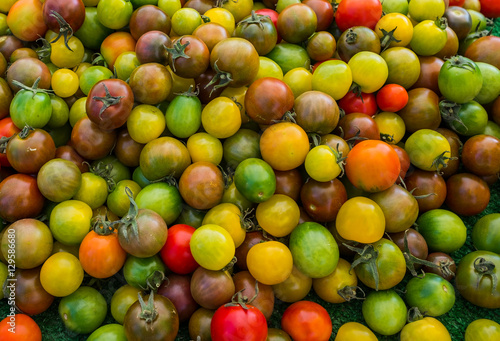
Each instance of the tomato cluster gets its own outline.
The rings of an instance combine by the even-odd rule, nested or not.
[[[39,315],[55,305],[68,333],[88,335],[88,340],[174,340],[183,334],[199,340],[370,340],[398,334],[401,340],[451,340],[451,332],[437,319],[451,311],[458,295],[477,307],[500,310],[500,286],[497,279],[500,265],[500,214],[484,214],[500,172],[500,38],[490,34],[494,24],[489,18],[500,18],[500,3],[495,0],[237,0],[1,0],[0,9],[0,276],[10,314],[0,324],[0,340],[42,340],[41,330],[30,316]],[[359,297],[364,325],[354,320],[334,329],[333,316],[321,304],[305,299],[311,291],[325,304],[341,304]],[[480,319],[468,325],[464,340],[500,339],[499,321]],[[279,318],[281,329],[268,327],[277,300],[287,304]],[[463,218],[481,216],[469,232]],[[462,254],[469,235],[476,252]],[[115,323],[103,324],[109,311]],[[395,289],[403,284],[403,295]]]

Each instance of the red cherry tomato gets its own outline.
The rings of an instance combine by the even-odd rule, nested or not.
[[[356,113],[354,112],[361,113],[371,116],[375,115],[377,111],[377,105],[375,95],[372,93],[362,93],[358,95],[352,91],[349,91],[343,98],[339,100],[338,104],[340,108],[344,110],[345,114]]]
[[[294,303],[287,308],[284,312],[281,321],[282,329],[290,335],[294,341],[308,341],[312,340],[319,341],[324,341],[329,340],[332,332],[332,321],[326,309],[317,303],[303,300]]]
[[[407,92],[405,88],[398,84],[386,84],[377,92],[376,101],[378,106],[382,111],[395,112],[400,110],[405,107],[408,102],[409,97]]]
[[[193,257],[190,248],[190,242],[192,235],[196,229],[188,225],[182,224],[172,225],[168,230],[168,238],[165,244],[161,250],[160,255],[163,261],[169,269],[178,274],[188,274],[194,271],[199,266]]]

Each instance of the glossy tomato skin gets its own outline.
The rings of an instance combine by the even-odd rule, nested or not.
[[[446,182],[447,188],[447,193],[445,203],[455,213],[466,216],[471,216],[481,213],[487,206],[490,201],[490,189],[486,182],[474,174],[466,173],[452,175]]]
[[[338,103],[340,108],[342,108],[345,112],[345,114],[356,113],[363,113],[367,115],[372,116],[376,113],[377,109],[377,104],[376,99],[374,94],[361,93],[360,95],[356,94],[352,91],[349,91]]]
[[[477,306],[492,309],[496,309],[500,307],[500,288],[493,285],[492,276],[498,276],[498,270],[500,267],[500,255],[487,251],[473,251],[462,258],[457,268],[455,282],[458,292],[468,301]],[[484,261],[492,263],[491,275],[486,274],[488,266],[481,266]]]
[[[14,36],[24,41],[34,41],[41,37],[43,37],[48,28],[44,21],[43,14],[42,3],[37,0],[21,0],[13,4],[9,11],[7,18],[7,24],[11,30]]]
[[[50,307],[54,300],[54,296],[53,296],[43,289],[40,280],[40,267],[36,267],[36,268],[17,271],[15,276],[16,280],[16,295],[15,302],[17,307],[23,312],[30,315],[36,315],[45,311]]]
[[[213,341],[227,341],[237,339],[252,341],[265,341],[267,338],[267,323],[265,317],[262,312],[251,304],[247,305],[247,309],[243,308],[240,304],[234,305],[225,305],[218,308],[212,318],[211,325],[211,336]]]
[[[131,112],[134,101],[134,97],[131,89],[129,85],[120,79],[109,79],[107,80],[102,80],[95,84],[90,91],[87,97],[86,106],[86,111],[90,120],[96,124],[103,130],[113,130],[122,126],[127,120]],[[108,91],[111,97],[118,97],[118,103],[114,103],[108,106],[105,101]]]
[[[335,20],[339,29],[344,31],[353,26],[365,26],[373,30],[375,26],[382,14],[382,5],[379,1],[371,0],[367,1],[359,0],[347,0],[339,5],[335,14]],[[364,8],[367,10],[359,11],[359,8]]]
[[[14,222],[17,220],[25,218],[33,218],[42,212],[45,200],[37,185],[37,181],[34,177],[24,174],[12,174],[4,179],[0,184],[0,217],[8,222]]]
[[[339,256],[337,243],[329,231],[324,227],[318,223],[310,222],[305,222],[295,227],[290,236],[290,243],[289,247],[294,259],[295,266],[303,273],[309,277],[314,278],[321,278],[327,276],[333,272],[338,262]]]
[[[71,132],[71,144],[79,155],[88,160],[98,160],[103,158],[110,153],[115,143],[117,134],[116,130],[103,130],[95,123],[91,121],[89,117],[83,117],[75,124]]]
[[[324,341],[329,340],[332,332],[332,323],[331,318],[326,309],[317,303],[309,301],[298,301],[289,306],[285,311],[281,319],[281,323],[282,329],[290,335],[293,340],[301,341],[312,340]]]
[[[347,195],[346,188],[340,180],[336,179],[326,182],[320,182],[310,179],[301,187],[300,196],[304,209],[311,218],[318,222],[326,222],[335,220],[341,207],[347,200]]]
[[[465,341],[472,341],[484,339],[488,340],[489,339],[495,339],[500,337],[500,325],[496,322],[492,320],[488,319],[477,319],[470,323],[467,327],[465,333]]]
[[[198,307],[198,305],[192,296],[190,286],[191,276],[185,275],[169,274],[166,279],[162,283],[158,289],[158,294],[166,297],[171,300],[174,305],[179,316],[179,323],[186,322]]]
[[[368,294],[367,298],[363,301],[362,308],[362,314],[368,326],[374,331],[383,335],[393,335],[399,332],[406,323],[407,309],[403,299],[393,290],[386,290],[382,291],[373,291]]]
[[[152,321],[140,316],[143,310],[139,301],[137,301],[131,305],[125,316],[123,324],[127,339],[131,341],[147,340],[155,340],[174,341],[177,335],[179,328],[179,317],[173,303],[166,297],[159,295],[154,295],[154,309],[157,313],[158,317]]]
[[[199,266],[192,256],[189,244],[191,237],[195,230],[195,228],[184,224],[177,224],[170,227],[168,231],[169,236],[165,244],[161,250],[160,253],[161,258],[169,269],[178,274],[188,274],[194,271]]]
[[[46,0],[42,7],[44,21],[49,29],[59,34],[60,29],[60,24],[52,14],[53,11],[59,14],[69,25],[74,33],[83,25],[85,18],[85,6],[82,0],[72,0],[68,1],[56,0]]]
[[[401,167],[397,153],[385,142],[373,140],[366,140],[359,143],[352,148],[347,157],[346,164],[346,174],[350,181],[357,187],[369,192],[376,192],[384,190],[388,188],[395,183],[399,175]],[[368,175],[365,167],[370,167],[371,169]]]
[[[5,317],[0,323],[0,336],[5,339],[11,341],[42,341],[42,335],[40,327],[38,325],[32,318],[25,314],[16,314],[13,317],[9,316]],[[16,333],[13,333],[9,330],[13,327],[11,327],[11,323],[15,323],[16,329],[15,328]]]
[[[401,341],[409,341],[418,338],[422,340],[436,340],[451,341],[451,337],[449,332],[443,324],[438,320],[432,317],[427,317],[427,316],[422,319],[412,322],[404,326],[401,332]]]
[[[500,255],[499,241],[497,225],[500,220],[500,213],[491,213],[482,217],[474,224],[471,235],[472,241],[475,247],[479,250],[484,250],[499,253]]]
[[[405,298],[409,306],[414,307],[418,307],[420,311],[425,311],[427,316],[431,316],[435,317],[440,316],[448,312],[452,308],[455,303],[455,291],[451,283],[450,283],[437,274],[429,273],[422,278],[414,277],[407,283]]]
[[[289,86],[284,82],[274,77],[263,77],[253,82],[247,91],[245,97],[245,109],[248,116],[258,123],[268,125],[281,119],[286,112],[291,110],[294,104],[294,98],[293,93]]]
[[[13,168],[19,172],[28,174],[35,173],[48,161],[54,158],[56,149],[53,139],[45,130],[39,129],[26,129],[23,133],[19,133],[8,141],[6,152],[7,159]]]
[[[188,166],[182,174],[179,181],[179,191],[185,202],[193,208],[203,210],[210,209],[219,204],[222,199],[224,188],[224,180],[221,171],[217,166],[210,162],[202,161],[198,161]]]

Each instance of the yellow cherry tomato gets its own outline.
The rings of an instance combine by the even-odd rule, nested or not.
[[[79,80],[78,76],[74,71],[67,69],[57,69],[53,74],[51,80],[51,86],[54,91],[56,95],[62,98],[66,98],[74,95],[79,88]]]
[[[293,93],[295,98],[296,98],[303,93],[307,91],[312,91],[312,73],[308,70],[302,67],[298,67],[290,70],[284,75],[283,80],[291,89]]]
[[[154,106],[145,104],[142,104],[135,107],[127,120],[127,129],[132,139],[138,143],[145,144],[159,137],[164,131],[166,124],[165,116],[161,110]]]
[[[40,271],[40,281],[43,288],[50,294],[57,297],[65,297],[76,291],[80,286],[83,280],[84,272],[82,267],[77,257],[67,252],[58,252],[49,257],[44,263]]]
[[[385,230],[385,218],[382,210],[376,202],[366,197],[354,197],[347,200],[341,207],[336,218],[336,225],[337,231],[342,238],[365,244],[376,242],[382,238]]]
[[[465,341],[472,341],[495,340],[500,340],[500,324],[492,320],[488,319],[477,319],[469,324],[466,329],[465,334]]]
[[[60,68],[72,68],[78,65],[83,60],[84,54],[84,47],[81,41],[76,37],[74,36],[69,39],[67,43],[71,50],[69,50],[66,46],[63,38],[58,39],[57,41],[51,44],[51,50],[50,61],[55,65]]]
[[[277,241],[267,241],[255,245],[251,247],[247,255],[247,266],[250,273],[257,281],[267,285],[276,285],[286,280],[292,272],[293,266],[293,260],[291,252],[285,244]]]
[[[377,114],[373,117],[379,129],[381,136],[382,140],[388,143],[395,144],[399,143],[404,136],[406,131],[406,127],[404,121],[401,116],[395,113],[389,112],[382,112]]]
[[[433,317],[424,317],[424,318],[409,323],[405,325],[401,331],[400,338],[401,341],[431,341],[435,340],[444,341],[451,341],[451,337],[448,331],[444,325],[440,321]]]
[[[300,211],[296,202],[288,196],[283,194],[274,194],[271,198],[264,202],[258,204],[256,211],[256,219],[264,231],[276,237],[283,237],[291,233],[294,228],[298,225],[300,218]]]
[[[216,271],[223,269],[233,259],[235,252],[235,246],[232,238],[228,231],[219,225],[211,224],[205,224],[196,229],[191,238],[190,245],[190,249],[194,259],[201,266],[206,269]]]
[[[328,145],[318,145],[310,150],[307,154],[304,164],[307,174],[313,179],[320,182],[325,182],[330,181],[338,177],[342,171],[342,162],[338,153]]]
[[[197,27],[203,23],[201,16],[199,12],[192,8],[181,8],[176,10],[171,18],[172,30],[180,36],[184,35],[188,35],[192,34]]]
[[[258,72],[256,76],[253,81],[254,81],[260,78],[267,77],[273,77],[278,79],[283,80],[283,72],[280,66],[275,62],[269,58],[260,55],[259,60],[260,64]]]
[[[322,278],[315,278],[312,283],[314,290],[319,297],[327,302],[334,303],[342,303],[347,301],[338,292],[342,290],[347,290],[344,288],[356,287],[358,282],[355,271],[350,269],[351,265],[349,262],[341,258],[340,257],[337,266],[331,274]]]
[[[228,231],[234,241],[235,247],[239,247],[243,242],[247,233],[242,225],[243,220],[241,216],[241,212],[239,208],[235,204],[229,203],[221,203],[209,210],[206,214],[202,222],[203,225],[208,224],[213,224],[218,225],[222,227],[227,231]]]
[[[227,97],[217,97],[209,102],[202,111],[201,119],[202,125],[206,132],[219,139],[229,137],[236,133],[241,128],[241,116],[240,111],[236,103]]]
[[[337,332],[337,337],[336,335],[335,341],[350,341],[354,340],[359,341],[376,341],[378,340],[374,333],[370,329],[364,325],[360,323],[356,322],[347,322],[341,326]]]
[[[377,23],[375,27],[375,31],[381,40],[382,47],[406,47],[410,42],[413,35],[413,26],[410,19],[406,15],[399,13],[388,13],[381,18]]]
[[[203,14],[210,19],[210,22],[214,22],[219,24],[226,28],[230,35],[232,35],[235,28],[235,19],[232,13],[228,10],[224,8],[211,8]]]
[[[221,141],[208,133],[200,132],[192,135],[188,138],[187,143],[187,148],[190,154],[192,162],[204,161],[211,162],[217,165],[221,162],[223,155],[223,147]]]

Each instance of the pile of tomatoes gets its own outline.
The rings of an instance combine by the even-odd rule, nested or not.
[[[0,340],[42,340],[41,329],[30,316],[40,315],[55,305],[69,337],[91,340],[173,340],[188,336],[194,340],[376,340],[377,336],[393,336],[405,340],[451,340],[450,331],[438,320],[452,309],[458,294],[477,307],[500,310],[500,213],[484,214],[500,173],[500,38],[492,35],[493,18],[500,17],[500,2],[496,0],[187,0],[1,0],[0,15],[0,277],[7,316],[0,324]],[[352,321],[334,329],[335,311],[304,298],[312,291],[324,304],[341,304],[359,298],[364,324]],[[464,340],[500,340],[500,321],[478,318],[465,330]],[[288,305],[279,319],[281,329],[267,327],[277,301]],[[482,216],[468,232],[462,217]],[[477,250],[464,255],[466,241]],[[394,290],[403,283],[405,292]]]

